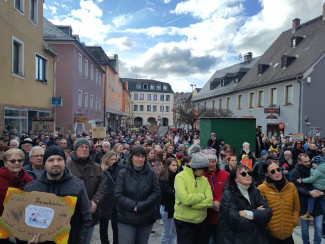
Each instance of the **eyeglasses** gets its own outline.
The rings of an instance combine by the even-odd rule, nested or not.
[[[39,157],[44,157],[44,155],[32,155],[32,157],[38,158]]]
[[[275,171],[280,172],[281,172],[281,168],[277,167],[279,168],[274,169],[270,171],[271,174],[275,174],[277,172]]]
[[[241,172],[240,175],[244,177],[246,177],[248,174],[248,176],[252,176],[252,172],[250,171],[246,172]]]
[[[25,160],[21,159],[15,159],[17,160],[13,159],[14,160],[6,160],[12,164],[17,163],[15,162],[21,163]]]

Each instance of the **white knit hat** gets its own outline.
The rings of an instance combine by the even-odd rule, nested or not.
[[[190,163],[190,167],[193,169],[200,169],[209,167],[209,161],[207,157],[201,152],[201,148],[199,144],[193,144],[189,149],[189,154],[190,154],[192,158]]]

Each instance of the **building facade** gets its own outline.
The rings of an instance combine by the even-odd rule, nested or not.
[[[13,128],[17,129],[19,134],[26,133],[32,128],[32,120],[37,117],[48,118],[53,117],[53,110],[51,106],[51,98],[54,94],[55,76],[54,77],[57,54],[43,39],[43,1],[39,0],[28,1],[19,0],[15,1],[0,1],[0,28],[1,32],[0,39],[0,54],[2,61],[0,64],[0,81],[1,85],[0,94],[0,131]]]
[[[105,73],[104,77],[104,81],[102,91],[102,96],[103,98],[101,106],[102,106],[104,113],[104,126],[109,130],[116,130],[116,128],[121,126],[121,122],[124,115],[122,111],[122,89],[123,85],[121,80],[119,76],[118,59],[118,55],[116,54],[112,57],[108,57],[105,52],[101,47],[95,46],[87,46],[87,49],[93,56],[101,66]]]
[[[292,27],[282,33],[258,60],[254,64],[237,85],[226,91],[225,90],[217,94],[211,99],[204,99],[203,89],[194,100],[200,109],[203,106],[212,107],[217,105],[217,108],[230,108],[234,117],[243,117],[256,118],[257,127],[261,129],[263,134],[270,136],[290,135],[296,133],[302,133],[307,136],[319,136],[324,137],[324,126],[325,116],[322,112],[323,106],[319,99],[321,98],[325,90],[325,83],[323,82],[325,73],[325,48],[324,44],[325,40],[325,5],[323,5],[323,15],[301,24],[299,19],[297,18],[292,21]],[[320,129],[321,132],[316,135],[314,128]]]
[[[124,78],[123,78],[122,77],[123,82],[128,82],[128,90],[130,91],[131,99],[130,101],[131,105],[131,109],[132,125],[136,126],[147,125],[152,124],[150,125],[169,126],[173,126],[173,115],[174,93],[169,83],[162,82],[154,80]]]
[[[122,98],[122,111],[124,114],[123,118],[122,116],[121,127],[128,126],[132,125],[131,115],[130,111],[131,113],[130,103],[131,99],[131,95],[128,89],[128,83],[126,80],[124,83],[123,80],[121,80],[123,83]]]
[[[72,30],[71,26],[56,26],[44,18],[44,39],[59,53],[59,58],[57,62],[56,77],[56,96],[62,97],[62,107],[56,107],[56,129],[65,134],[70,134],[75,133],[80,134],[86,131],[85,125],[90,123],[93,127],[98,126],[102,126],[103,122],[102,99],[102,90],[104,71],[99,64],[80,41],[78,36],[72,35]]]

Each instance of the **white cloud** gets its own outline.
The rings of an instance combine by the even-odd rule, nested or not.
[[[104,24],[101,18],[103,14],[102,10],[91,0],[81,0],[79,9],[72,10],[69,15],[60,16],[56,16],[52,19],[50,21],[58,25],[71,25],[74,33],[79,35],[81,39],[82,38],[87,38],[99,44],[103,44],[108,32],[112,27],[108,24]]]
[[[47,5],[46,5],[44,1],[43,5],[43,9],[48,9]]]
[[[175,10],[171,13],[182,14],[190,14],[196,18],[205,19],[210,19],[215,13],[219,17],[227,17],[234,16],[238,14],[244,10],[240,3],[244,0],[189,0],[187,1],[181,2],[177,4]]]
[[[167,4],[171,2],[173,0],[164,0],[164,3]]]
[[[49,6],[48,8],[52,11],[51,14],[56,14],[57,12],[57,7],[53,6]]]
[[[259,13],[247,19],[243,25],[239,29],[234,38],[233,43],[234,49],[240,53],[251,51],[256,55],[260,55],[272,44],[282,31],[289,29],[291,26],[292,20],[297,17],[301,19],[301,23],[307,21],[320,15],[322,10],[321,5],[322,7],[323,0],[306,1],[284,0],[261,0],[262,9]]]
[[[103,2],[103,0],[98,0],[98,4],[99,3]]]
[[[134,42],[128,37],[123,37],[119,38],[112,38],[107,40],[105,44],[117,46],[119,50],[123,51],[126,50],[130,49],[134,44]]]
[[[114,17],[112,21],[116,28],[120,28],[119,27],[127,25],[132,20],[133,16],[130,14],[124,14],[122,15],[121,15]]]

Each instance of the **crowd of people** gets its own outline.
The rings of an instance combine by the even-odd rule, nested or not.
[[[136,131],[123,130],[117,133],[112,132],[105,138],[93,138],[87,134],[66,136],[54,133],[49,136],[32,134],[19,137],[14,132],[8,137],[0,137],[0,199],[1,203],[0,216],[3,212],[3,203],[8,186],[15,187],[27,192],[34,191],[53,193],[59,196],[78,196],[75,212],[72,217],[69,243],[91,243],[94,228],[98,223],[101,243],[109,244],[108,227],[110,222],[113,235],[110,239],[116,244],[147,243],[154,223],[160,220],[163,225],[161,244],[177,243],[182,244],[201,243],[205,244],[222,243],[293,243],[293,230],[300,222],[303,242],[309,244],[309,230],[310,220],[314,225],[314,243],[321,243],[323,218],[325,207],[325,166],[324,162],[325,154],[324,140],[308,138],[302,141],[291,142],[290,137],[280,138],[266,138],[257,129],[256,136],[256,149],[252,151],[248,142],[243,141],[243,148],[237,154],[227,142],[213,133],[207,142],[200,141],[199,131],[190,131],[183,129],[173,130],[162,136],[155,133],[149,133],[145,126]],[[0,243],[25,243],[13,237],[8,239],[1,239]],[[38,235],[34,235],[28,243],[39,243],[43,239]],[[252,163],[251,168],[242,163],[246,159],[251,159]]]

